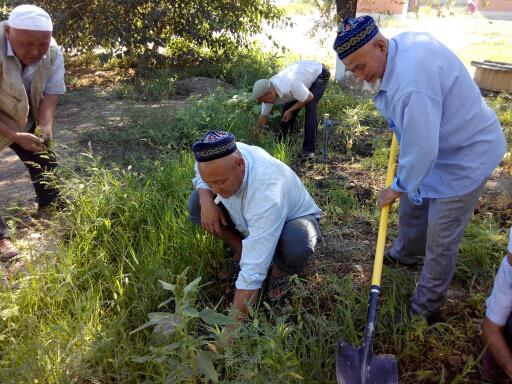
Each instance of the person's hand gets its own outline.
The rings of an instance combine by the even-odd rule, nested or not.
[[[30,152],[36,153],[45,151],[43,146],[44,140],[30,133],[17,132],[14,142],[21,146],[26,150]]]
[[[51,140],[52,140],[52,131],[51,127],[46,126],[42,126],[40,127],[41,131],[41,136],[40,136],[45,142]]]
[[[282,121],[286,123],[286,122],[290,121],[293,115],[293,111],[289,110],[288,110],[283,113]]]
[[[234,331],[237,325],[238,324],[233,325],[228,325],[224,326],[216,336],[216,340],[214,342],[214,347],[216,352],[221,352],[234,345],[235,340]]]
[[[391,204],[402,195],[402,192],[399,192],[395,191],[389,187],[380,192],[378,199],[378,207],[380,211],[383,207],[384,207],[389,204]]]
[[[225,217],[222,211],[215,203],[212,199],[203,199],[200,201],[201,207],[201,226],[208,232],[213,235],[220,237],[222,233],[222,226],[226,226],[227,222]]]
[[[260,115],[262,116],[259,116],[256,122],[256,129],[260,130],[264,128],[267,125],[268,121],[268,117],[266,116]]]

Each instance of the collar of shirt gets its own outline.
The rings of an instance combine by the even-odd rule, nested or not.
[[[384,74],[381,83],[380,87],[380,91],[387,91],[390,82],[392,77],[391,70],[392,72],[392,63],[396,55],[397,49],[396,41],[393,39],[388,39],[388,50],[386,62],[386,66]]]

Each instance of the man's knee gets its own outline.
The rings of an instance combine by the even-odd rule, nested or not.
[[[317,242],[321,240],[321,235],[318,221],[312,215],[292,220],[286,223],[284,227],[278,243],[274,262],[281,271],[290,274],[298,273],[303,270],[316,247]]]
[[[201,211],[200,206],[199,193],[195,189],[191,194],[189,198],[188,203],[189,220],[193,223],[197,225],[201,225]]]

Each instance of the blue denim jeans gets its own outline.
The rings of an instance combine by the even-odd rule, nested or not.
[[[455,270],[460,241],[473,212],[485,181],[480,186],[466,194],[449,198],[423,199],[423,205],[413,205],[405,194],[401,196],[399,210],[399,235],[390,251],[391,256],[404,263],[412,263],[417,261],[418,256],[424,256],[424,262],[420,277],[412,301],[412,309],[414,313],[423,314],[438,310],[442,305]]]

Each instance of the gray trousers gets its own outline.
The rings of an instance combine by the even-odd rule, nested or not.
[[[470,192],[463,195],[448,198],[424,199],[422,205],[413,205],[405,194],[401,196],[399,210],[399,235],[390,251],[392,257],[405,263],[412,263],[417,261],[418,256],[425,256],[422,270],[412,301],[412,309],[414,313],[423,314],[440,309],[442,305],[455,270],[460,240],[475,208],[485,181],[480,186]]]
[[[300,273],[303,270],[314,251],[317,244],[322,238],[319,222],[313,215],[307,215],[287,221],[284,225],[274,254],[273,263],[283,272],[290,274]],[[201,209],[199,199],[199,195],[197,191],[193,191],[188,201],[189,220],[195,224],[201,225]],[[219,207],[223,212],[229,228],[243,237],[237,230],[227,210],[223,204],[219,202]]]

